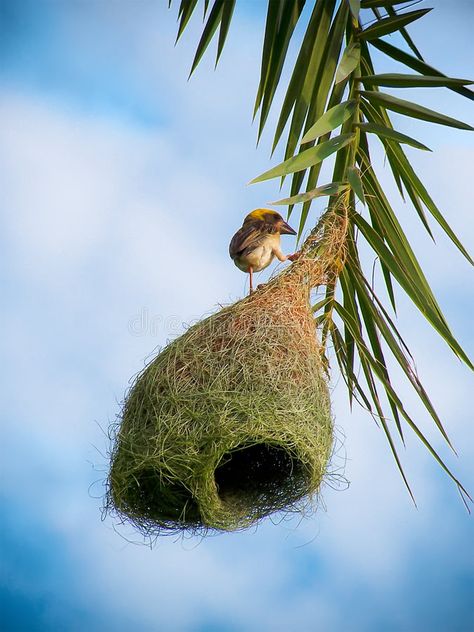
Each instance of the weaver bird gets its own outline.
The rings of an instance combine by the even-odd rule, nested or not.
[[[253,292],[253,273],[265,269],[273,260],[275,256],[282,262],[289,260],[294,261],[297,257],[297,253],[286,257],[280,249],[280,234],[296,235],[296,231],[287,224],[278,212],[268,209],[256,209],[246,216],[242,226],[235,234],[230,242],[229,253],[236,266],[244,272],[249,273],[250,279],[250,292]]]

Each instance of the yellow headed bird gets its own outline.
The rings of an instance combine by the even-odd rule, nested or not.
[[[273,260],[275,256],[281,261],[297,259],[297,254],[287,256],[282,253],[280,246],[280,234],[288,234],[295,235],[296,231],[287,224],[278,212],[268,209],[256,209],[246,216],[242,226],[235,234],[230,242],[229,253],[235,264],[241,270],[250,274],[250,293],[253,289],[253,272],[258,272],[266,268]]]

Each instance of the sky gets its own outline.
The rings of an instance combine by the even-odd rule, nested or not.
[[[3,305],[0,494],[3,520],[0,529],[0,623],[5,632],[75,630],[211,632],[278,630],[345,632],[399,631],[466,632],[474,627],[474,523],[452,483],[410,433],[401,456],[418,502],[416,509],[407,494],[382,433],[363,410],[349,408],[343,384],[334,370],[331,389],[337,436],[332,468],[344,475],[347,484],[323,486],[323,504],[313,517],[269,520],[248,531],[201,539],[161,537],[151,549],[134,531],[101,512],[107,468],[108,425],[116,420],[126,387],[153,352],[183,331],[186,324],[247,293],[248,279],[228,260],[227,245],[246,212],[279,196],[272,182],[249,186],[248,181],[271,166],[269,133],[257,148],[252,112],[258,77],[264,19],[264,2],[239,1],[224,54],[215,72],[209,55],[188,83],[187,78],[200,27],[198,18],[175,48],[177,6],[168,11],[165,1],[0,0],[0,199]],[[399,383],[409,407],[427,435],[472,494],[474,490],[474,434],[472,420],[472,377],[409,304],[400,296],[399,324],[413,351],[420,374],[439,411],[459,456],[452,455],[408,388]],[[470,252],[474,251],[471,192],[474,145],[470,133],[394,117],[401,130],[428,144],[434,153],[407,150],[428,188]],[[469,355],[474,358],[472,269],[435,226],[436,245],[422,231],[410,205],[399,200],[378,147],[373,146],[385,184],[450,324]],[[435,10],[409,29],[428,61],[451,76],[470,76],[472,4],[434,1]],[[400,95],[473,124],[471,102],[440,88]],[[377,58],[379,72],[390,72],[396,67]],[[288,253],[295,245],[288,236],[284,244]],[[311,217],[316,219],[323,206],[316,204]]]

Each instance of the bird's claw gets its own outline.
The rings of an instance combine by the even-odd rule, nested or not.
[[[293,254],[288,256],[287,259],[293,262],[297,260],[300,256],[301,255],[301,251],[299,251]]]

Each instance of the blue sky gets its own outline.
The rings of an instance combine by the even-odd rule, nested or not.
[[[272,182],[250,187],[245,183],[269,167],[269,134],[255,150],[256,130],[251,121],[264,19],[261,2],[240,2],[220,66],[214,73],[211,57],[186,81],[199,28],[197,22],[175,48],[176,8],[168,12],[165,2],[0,1],[0,190],[3,296],[3,378],[1,470],[0,594],[2,629],[8,631],[91,630],[186,631],[322,630],[332,632],[413,631],[466,632],[473,627],[474,561],[472,522],[451,483],[411,435],[402,456],[420,507],[413,509],[380,431],[362,410],[349,411],[343,386],[334,375],[332,396],[339,440],[333,468],[344,468],[349,489],[323,489],[324,507],[311,519],[264,523],[256,530],[199,540],[160,539],[152,550],[129,542],[137,535],[100,514],[106,471],[107,425],[115,419],[127,384],[153,350],[181,332],[184,324],[247,292],[246,279],[228,260],[227,243],[246,212],[276,197]],[[470,490],[474,490],[471,378],[406,301],[400,300],[400,325],[415,353],[418,368],[440,412],[460,457],[450,454],[407,388],[406,399],[423,429]],[[470,199],[474,148],[471,134],[396,118],[401,130],[430,145],[434,153],[408,151],[433,195],[472,253],[474,246]],[[435,228],[436,246],[422,232],[410,207],[399,201],[376,146],[383,177],[450,323],[469,354],[474,357],[472,271]],[[453,76],[468,76],[473,10],[469,2],[445,3],[436,0],[434,11],[410,29],[429,62]],[[448,91],[415,90],[412,99],[472,123],[472,103]]]

